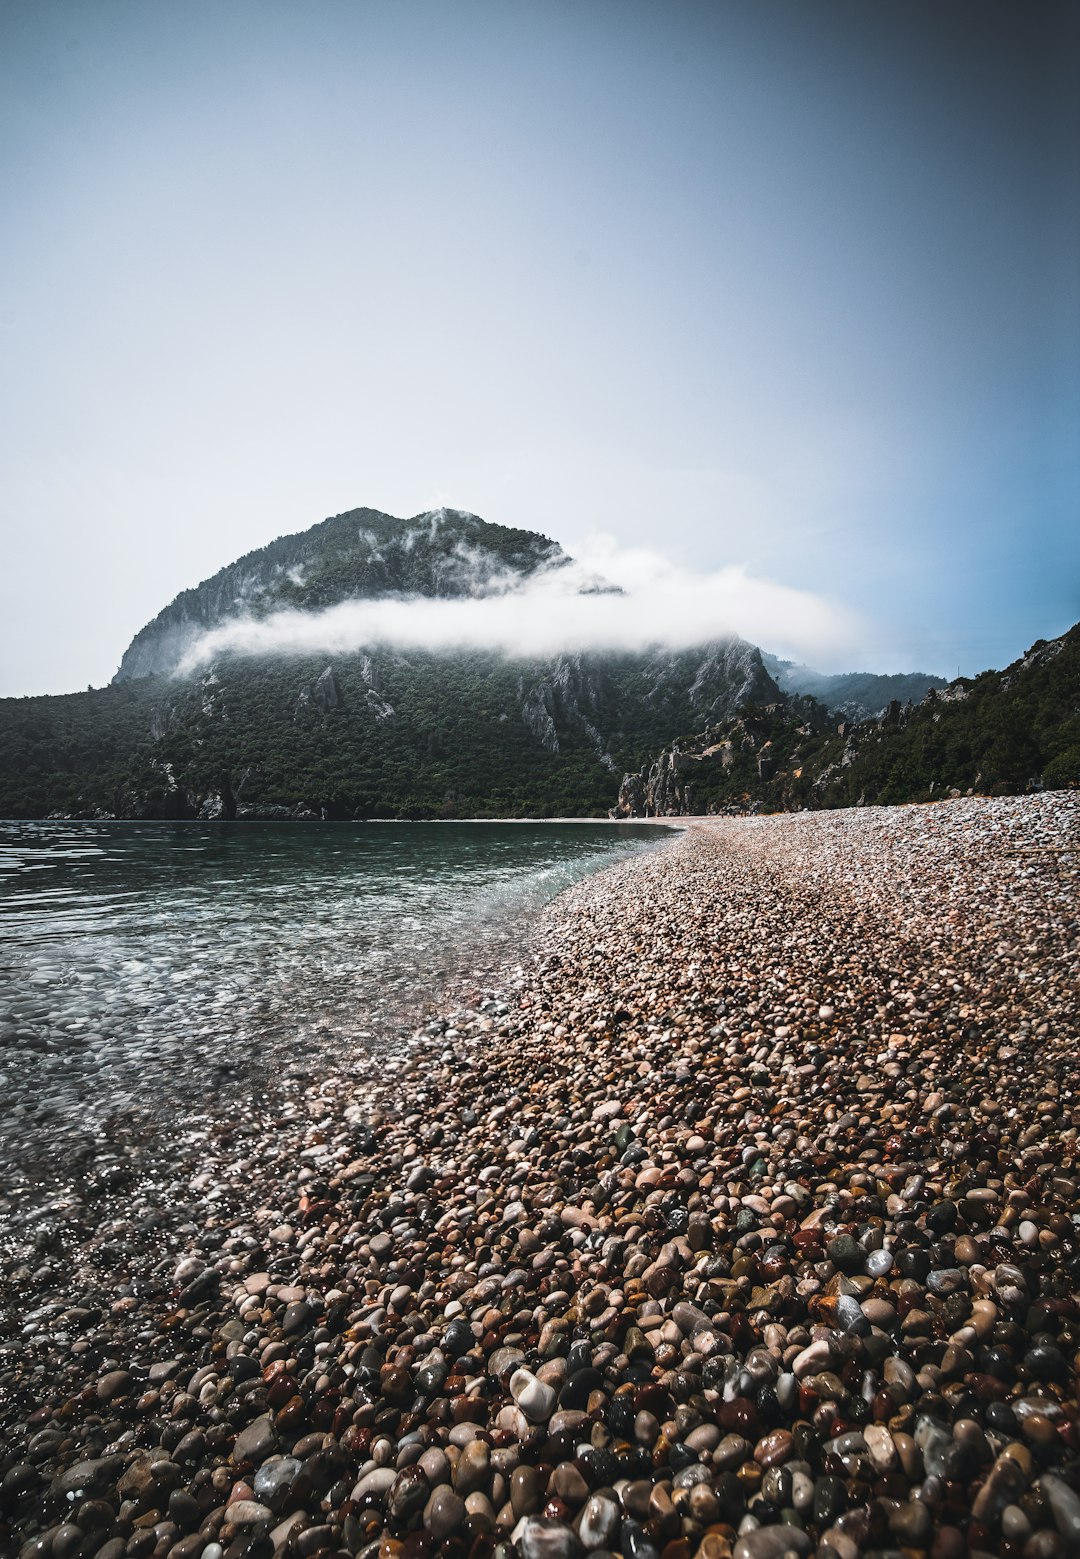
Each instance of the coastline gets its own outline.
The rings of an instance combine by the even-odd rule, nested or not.
[[[49,1559],[238,1559],[241,1554],[490,1554],[511,1541],[525,1558],[593,1551],[647,1559],[778,1559],[788,1552],[851,1559],[868,1550],[1060,1558],[1080,1544],[1079,1445],[1073,1356],[1080,1345],[1077,1108],[1070,1080],[1076,1033],[1075,870],[1053,853],[1080,841],[1080,796],[1059,795],[745,818],[633,820],[683,830],[669,845],[588,876],[542,910],[530,959],[422,1030],[409,1054],[362,1088],[326,1077],[275,1120],[253,1111],[249,1131],[191,1144],[184,1180],[141,1225],[119,1193],[65,1248],[67,1292],[52,1301],[29,1259],[10,1272],[2,1355],[4,1516],[14,1551]]]
[[[579,827],[479,827],[310,830],[295,823],[225,831],[212,824],[53,823],[0,823],[0,1252],[11,1227],[32,1223],[36,1204],[91,1201],[103,1175],[122,1174],[130,1183],[172,1162],[172,1143],[196,1117],[219,1129],[232,1117],[245,1131],[248,1102],[257,1099],[262,1117],[291,1098],[297,1076],[370,1075],[374,1057],[401,1053],[417,1023],[430,1014],[443,985],[476,978],[521,945],[537,909],[583,872],[671,837],[651,829]]]

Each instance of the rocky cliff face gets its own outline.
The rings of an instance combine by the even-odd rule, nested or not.
[[[775,780],[782,764],[796,768],[803,745],[812,745],[834,727],[827,711],[811,699],[779,694],[773,688],[773,701],[746,705],[698,735],[672,744],[637,771],[624,775],[612,817],[621,818],[698,815],[761,810],[763,789]]]
[[[584,736],[607,768],[615,770],[613,751],[625,747],[624,732],[641,724],[642,718],[673,730],[727,717],[747,703],[777,696],[777,689],[765,669],[758,649],[734,637],[688,652],[647,651],[639,655],[562,655],[547,665],[527,668],[519,679],[519,699],[522,717],[541,745],[555,754],[568,733]],[[640,709],[627,707],[632,700]]]
[[[624,775],[613,815],[622,818],[793,809],[937,799],[964,793],[1013,794],[1080,785],[1080,624],[1055,640],[1039,642],[1007,669],[929,689],[919,704],[893,697],[874,718],[839,720],[814,698],[781,693],[772,703],[744,705],[731,719],[705,728],[698,736],[668,744],[640,768]]]
[[[371,509],[358,509],[330,518],[305,531],[284,537],[235,561],[193,589],[182,592],[136,635],[123,657],[114,681],[171,674],[203,633],[239,616],[260,616],[277,609],[320,610],[353,597],[406,596],[455,597],[485,594],[560,562],[565,556],[557,544],[538,534],[490,524],[469,513],[443,509],[403,520]]]

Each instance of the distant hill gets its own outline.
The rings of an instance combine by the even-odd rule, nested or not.
[[[829,675],[820,673],[807,666],[784,660],[763,652],[763,663],[783,692],[811,695],[832,712],[857,720],[878,717],[892,701],[919,703],[930,689],[940,689],[948,685],[946,679],[922,672],[891,674],[855,672]]]
[[[401,653],[374,645],[364,653],[264,659],[223,655],[188,677],[171,675],[185,654],[206,630],[286,606],[310,612],[356,597],[477,596],[508,589],[540,570],[569,562],[558,545],[541,535],[488,524],[475,516],[446,510],[405,520],[360,508],[251,553],[177,598],[134,637],[111,687],[74,695],[0,700],[0,816],[287,817],[606,815],[624,769],[639,765],[676,733],[780,695],[755,647],[727,638],[691,651],[512,659],[493,652]]]
[[[780,810],[929,800],[956,793],[1011,794],[1080,785],[1080,628],[1080,624],[1056,640],[1039,642],[1008,668],[931,689],[917,707],[893,701],[878,720],[840,721],[808,695],[782,694],[779,699],[741,708],[735,715],[668,746],[638,771],[625,775],[618,800],[620,815],[703,813],[731,810]]]

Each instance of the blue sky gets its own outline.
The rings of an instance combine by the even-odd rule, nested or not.
[[[1080,162],[1076,96],[1080,11],[1067,4],[758,0],[564,3],[203,0],[8,0],[0,5],[0,413],[5,431],[0,460],[0,692],[62,691],[108,680],[132,634],[178,591],[274,536],[360,504],[406,515],[444,503],[574,543],[598,531],[704,578],[734,566],[779,589],[773,647],[846,667],[972,672],[1005,662],[1080,618]],[[859,625],[842,645],[801,641],[781,608],[795,588]]]

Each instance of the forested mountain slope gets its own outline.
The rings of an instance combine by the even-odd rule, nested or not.
[[[0,700],[0,815],[170,817],[605,815],[614,800],[619,775],[685,729],[728,716],[744,704],[778,696],[755,648],[734,638],[678,653],[643,646],[640,653],[514,658],[493,651],[405,652],[374,645],[363,651],[326,656],[223,654],[183,676],[173,674],[185,655],[210,630],[287,608],[309,614],[350,600],[472,598],[518,589],[537,572],[570,562],[550,539],[445,510],[403,521],[371,510],[353,510],[251,553],[175,600],[137,634],[111,687],[72,695]]]
[[[861,672],[822,674],[808,667],[763,652],[763,662],[781,690],[787,693],[808,694],[840,717],[856,720],[876,718],[894,701],[919,703],[930,689],[945,688],[947,679],[921,672],[884,674]]]
[[[929,800],[955,793],[1010,794],[1080,785],[1080,628],[1079,624],[1057,640],[1039,642],[1010,667],[930,690],[919,705],[892,703],[879,720],[839,722],[811,697],[790,695],[741,709],[736,715],[670,745],[640,770],[624,776],[619,803],[620,815],[703,813],[733,809],[779,810]]]
[[[446,600],[522,593],[572,564],[555,541],[447,509],[406,519],[359,508],[250,553],[177,598],[136,635],[111,686],[70,695],[0,700],[0,816],[317,818],[605,815],[618,797],[621,814],[840,805],[922,799],[955,790],[1012,791],[1077,783],[1080,772],[1077,630],[1035,648],[1012,668],[930,690],[920,704],[891,702],[882,718],[841,722],[813,697],[782,691],[766,665],[790,677],[802,672],[733,637],[675,653],[644,642],[632,652],[519,657],[492,650],[405,650],[382,644],[339,654],[209,652],[204,634],[262,622],[287,608],[299,619],[348,602]],[[864,678],[830,680],[870,700],[910,678]],[[560,574],[581,595],[608,588]]]

